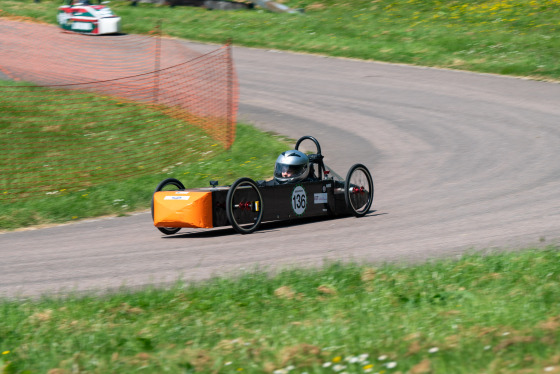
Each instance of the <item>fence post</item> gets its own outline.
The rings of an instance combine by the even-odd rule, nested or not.
[[[160,72],[161,50],[161,37],[162,33],[161,28],[162,21],[161,19],[157,21],[156,28],[156,46],[155,55],[154,78],[154,94],[153,102],[158,105],[159,97],[159,76]]]
[[[226,42],[227,48],[227,142],[228,148],[231,148],[233,141],[233,130],[234,126],[233,121],[234,89],[234,73],[233,68],[232,45],[232,39],[228,39],[227,44]]]

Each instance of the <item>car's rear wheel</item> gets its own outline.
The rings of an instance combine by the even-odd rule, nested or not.
[[[231,185],[226,197],[226,214],[229,221],[233,228],[238,232],[242,234],[248,234],[253,232],[260,226],[263,215],[263,201],[261,191],[255,182],[249,178],[240,178]]]
[[[185,188],[183,184],[178,180],[174,178],[168,178],[159,183],[154,192],[163,191],[171,191],[184,190]],[[156,227],[159,231],[166,235],[171,235],[176,233],[182,228],[160,227]],[[154,201],[152,196],[151,209],[152,221],[154,217]]]
[[[368,213],[373,201],[374,191],[373,179],[367,167],[361,164],[354,164],[349,170],[345,181],[344,194],[347,207],[355,217],[360,217]]]

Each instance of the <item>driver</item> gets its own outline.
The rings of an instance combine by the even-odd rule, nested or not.
[[[295,150],[290,150],[279,155],[276,161],[274,175],[274,180],[280,183],[289,183],[298,182],[306,179],[309,174],[309,158],[302,152]]]

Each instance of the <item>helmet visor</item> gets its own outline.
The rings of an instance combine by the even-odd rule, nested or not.
[[[304,165],[289,165],[278,163],[277,162],[274,175],[277,178],[295,178],[303,174],[308,166]]]

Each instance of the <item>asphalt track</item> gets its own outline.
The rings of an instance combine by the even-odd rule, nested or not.
[[[163,237],[151,224],[149,212],[126,217],[92,220],[55,227],[0,234],[0,296],[30,296],[48,292],[95,291],[173,282],[178,279],[195,280],[260,268],[273,269],[286,266],[314,266],[329,260],[349,260],[379,263],[387,261],[419,261],[439,257],[454,257],[471,250],[512,249],[560,243],[560,84],[454,71],[320,57],[235,47],[234,56],[241,86],[239,120],[294,138],[311,134],[321,141],[326,163],[343,176],[353,163],[360,162],[368,166],[374,175],[375,195],[372,211],[364,218],[346,218],[287,225],[267,224],[251,235],[238,235],[231,229],[209,230],[182,230],[177,236]],[[204,51],[215,47],[191,43],[192,48]]]

